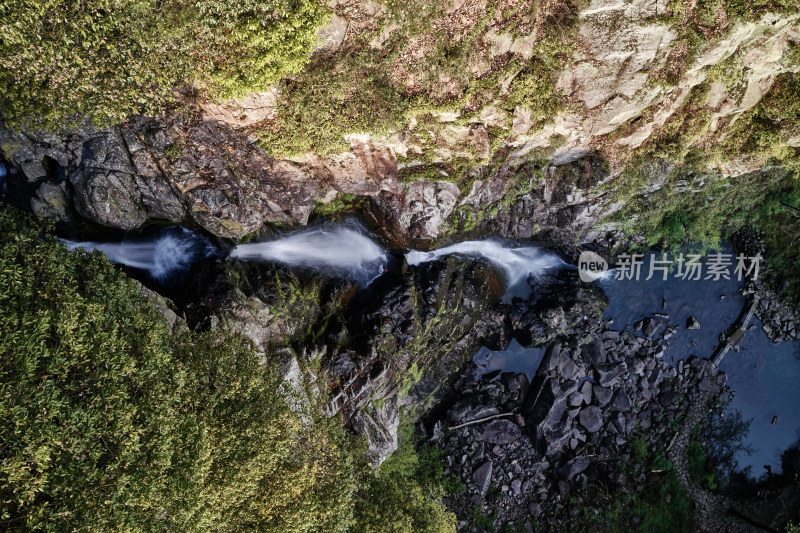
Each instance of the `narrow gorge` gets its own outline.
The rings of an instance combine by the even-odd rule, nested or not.
[[[12,531],[168,530],[310,532],[798,531],[800,520],[800,314],[800,4],[794,1],[518,0],[254,2],[247,8],[220,2],[175,3],[175,27],[148,37],[170,39],[155,49],[144,43],[118,54],[102,43],[97,56],[120,71],[84,84],[92,42],[79,54],[69,46],[44,75],[22,69],[38,45],[61,37],[44,14],[29,15],[48,30],[24,47],[21,24],[0,23],[6,97],[0,97],[0,246],[0,289],[2,432],[0,439],[0,524]],[[129,22],[145,15],[110,3],[124,15],[118,22],[100,6],[87,17],[115,27],[102,37],[125,43]],[[158,54],[176,59],[160,81],[146,69]],[[127,68],[142,81],[128,103]],[[150,94],[168,75],[176,77],[162,94]]]

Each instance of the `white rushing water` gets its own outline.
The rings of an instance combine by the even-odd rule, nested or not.
[[[508,286],[513,286],[531,276],[537,277],[552,269],[561,267],[566,264],[559,258],[536,247],[525,247],[513,248],[505,246],[500,242],[489,240],[481,241],[467,241],[428,252],[423,252],[412,250],[405,255],[409,265],[416,265],[435,260],[443,256],[457,254],[482,257],[504,273]]]
[[[361,232],[347,227],[315,228],[301,231],[274,241],[243,244],[235,247],[229,257],[247,260],[259,260],[276,262],[291,266],[299,266],[315,270],[330,275],[350,278],[367,285],[384,271],[387,260],[386,252],[378,245]]]
[[[101,243],[88,241],[82,242],[63,240],[69,250],[82,249],[88,251],[98,250],[105,254],[112,263],[121,264],[133,268],[148,271],[153,278],[163,281],[174,274],[186,270],[196,261],[209,256],[214,252],[214,247],[206,238],[185,228],[171,228],[153,239],[118,242],[114,243]]]

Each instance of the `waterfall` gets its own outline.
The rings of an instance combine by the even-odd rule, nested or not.
[[[435,260],[447,255],[457,254],[482,257],[504,273],[508,286],[511,287],[525,280],[530,276],[540,276],[549,270],[561,267],[566,264],[555,255],[547,253],[536,247],[524,247],[512,248],[504,245],[500,242],[489,240],[481,241],[467,241],[428,252],[410,251],[406,254],[406,259],[409,265],[416,265]]]
[[[258,260],[276,262],[291,266],[299,266],[334,276],[353,279],[366,286],[386,270],[387,256],[384,250],[360,231],[346,227],[319,227],[298,232],[274,241],[243,244],[235,247],[229,257],[247,260]]]
[[[78,242],[61,239],[69,250],[82,249],[88,251],[102,251],[111,262],[146,271],[156,280],[164,281],[174,275],[185,271],[194,263],[215,253],[216,249],[207,238],[182,227],[172,227],[162,231],[159,235],[153,238],[118,242],[101,243],[95,242]]]
[[[274,262],[289,266],[307,268],[329,276],[350,279],[366,286],[386,271],[389,258],[385,250],[369,238],[361,227],[351,224],[337,227],[325,226],[302,230],[272,241],[241,244],[231,250],[230,258],[235,259]],[[192,264],[219,252],[208,239],[183,227],[174,227],[163,230],[158,236],[115,243],[82,242],[64,241],[69,249],[97,250],[103,252],[111,262],[146,271],[155,279],[162,281],[188,269]],[[550,270],[566,266],[561,259],[536,247],[511,247],[499,241],[485,240],[463,242],[429,252],[410,251],[405,255],[409,265],[416,265],[454,254],[481,257],[503,272],[510,294],[516,287],[528,290],[527,279],[531,276],[538,277]]]

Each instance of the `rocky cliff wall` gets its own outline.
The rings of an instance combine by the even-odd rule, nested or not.
[[[267,93],[216,104],[192,93],[184,94],[178,108],[159,118],[132,118],[118,127],[54,135],[0,130],[0,149],[15,178],[36,189],[29,205],[41,215],[65,222],[84,221],[128,231],[157,220],[193,224],[225,239],[241,239],[268,224],[303,226],[318,206],[325,206],[342,194],[371,199],[368,205],[397,243],[429,242],[501,212],[513,218],[509,205],[522,193],[549,217],[536,217],[537,226],[569,226],[573,236],[585,231],[619,208],[618,198],[595,189],[596,175],[588,188],[551,183],[559,166],[589,157],[604,163],[610,188],[634,153],[644,153],[667,132],[695,145],[722,144],[736,122],[769,93],[778,77],[799,71],[800,19],[795,15],[756,12],[745,18],[720,14],[712,32],[699,15],[681,3],[647,0],[620,2],[597,0],[577,6],[555,2],[459,2],[434,6],[421,30],[394,8],[365,1],[333,4],[337,14],[309,68],[322,79],[299,79],[294,83],[323,83],[326,66],[348,68],[347,58],[371,52],[404,107],[392,129],[378,133],[339,126],[335,115],[329,125],[350,150],[331,153],[329,147],[290,155],[266,132],[276,130],[288,136],[287,107],[298,97],[282,84]],[[768,165],[764,153],[710,153],[705,165],[725,175],[735,175]],[[785,147],[795,150],[800,132],[795,120],[775,125]],[[441,31],[464,56],[448,64],[441,63]],[[692,114],[705,117],[690,130],[682,121],[690,102]],[[370,105],[368,86],[346,97]],[[644,191],[664,184],[643,183]],[[326,105],[324,93],[316,105]]]

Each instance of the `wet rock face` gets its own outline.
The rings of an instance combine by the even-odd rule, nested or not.
[[[514,166],[505,166],[489,176],[475,180],[471,189],[459,204],[469,207],[480,213],[488,205],[510,204],[490,217],[481,218],[476,225],[476,232],[516,239],[528,239],[535,233],[538,239],[547,234],[556,243],[574,242],[576,238],[584,242],[604,240],[605,236],[597,231],[597,224],[620,207],[608,203],[597,187],[611,177],[603,162],[595,153],[587,152],[581,158],[557,165],[544,165],[528,162]],[[466,229],[465,221],[456,219],[451,222],[456,229]],[[517,188],[528,192],[518,193]]]
[[[258,230],[266,223],[279,223],[291,226],[305,225],[318,202],[339,192],[373,196],[385,191],[396,191],[396,160],[389,150],[366,143],[354,143],[353,152],[325,159],[311,157],[301,162],[276,161],[254,144],[245,134],[217,121],[203,119],[202,113],[190,118],[169,114],[157,119],[133,118],[121,126],[100,130],[89,129],[64,135],[26,134],[0,128],[0,147],[13,169],[37,190],[30,205],[41,215],[63,221],[80,218],[105,227],[123,230],[137,229],[150,221],[193,222],[219,237],[237,239]],[[425,201],[446,202],[445,217],[452,209],[455,199],[419,194]],[[67,183],[61,194],[53,187]]]
[[[0,137],[5,155],[28,182],[39,189],[31,200],[31,206],[38,214],[63,222],[69,222],[79,216],[107,227],[125,230],[137,228],[149,219],[177,222],[183,219],[184,211],[180,201],[162,174],[149,146],[150,140],[142,140],[142,132],[127,128],[114,128],[102,131],[87,130],[77,135],[64,136],[44,135],[36,138],[0,128]]]
[[[266,224],[277,223],[290,227],[306,225],[314,209],[343,193],[371,199],[363,213],[395,246],[428,247],[447,230],[457,229],[464,223],[457,215],[459,209],[470,211],[473,219],[490,204],[499,204],[510,193],[509,188],[530,173],[532,189],[490,218],[481,217],[476,231],[515,238],[528,238],[544,227],[554,230],[554,239],[571,240],[595,226],[607,213],[601,198],[591,190],[607,176],[601,161],[591,154],[580,160],[543,170],[544,176],[532,166],[507,166],[487,178],[478,167],[472,190],[463,192],[455,182],[442,179],[399,182],[397,158],[390,146],[354,135],[349,152],[323,158],[310,153],[295,160],[276,160],[251,141],[244,130],[210,118],[202,110],[193,115],[190,107],[187,115],[169,114],[157,119],[133,118],[118,127],[62,135],[28,135],[0,128],[0,145],[12,168],[33,188],[29,205],[41,215],[63,222],[87,221],[118,230],[134,230],[154,221],[194,224],[219,237],[235,240],[259,230]]]
[[[379,197],[379,205],[386,214],[393,218],[392,225],[401,228],[406,228],[409,241],[424,241],[433,239],[439,236],[440,230],[454,210],[460,197],[460,193],[457,185],[451,182],[442,181],[438,182],[418,181],[404,186],[400,189],[400,194],[384,194]]]
[[[134,230],[156,220],[196,225],[221,238],[236,240],[275,223],[291,227],[306,225],[317,206],[333,200],[340,192],[371,200],[360,203],[363,216],[395,246],[428,248],[448,230],[458,230],[468,221],[478,219],[475,232],[514,238],[530,238],[534,233],[549,230],[554,241],[573,241],[576,236],[595,238],[591,230],[609,211],[593,188],[608,176],[601,161],[593,155],[539,172],[533,165],[505,167],[485,178],[479,168],[471,191],[462,191],[455,182],[426,180],[403,183],[398,180],[398,165],[394,152],[387,145],[354,136],[350,151],[323,158],[310,153],[294,161],[273,159],[240,129],[198,115],[167,115],[158,119],[134,118],[118,127],[63,136],[33,136],[0,129],[0,139],[4,155],[33,190],[28,194],[30,207],[42,216],[69,223],[84,221],[119,230]],[[532,188],[491,217],[481,215],[489,204],[498,205],[515,194],[508,188],[529,175]]]

